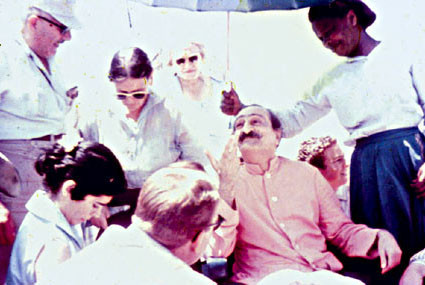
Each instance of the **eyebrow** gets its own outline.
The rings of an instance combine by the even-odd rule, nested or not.
[[[235,121],[236,121],[241,118],[246,118],[256,116],[260,117],[264,119],[266,118],[262,115],[260,114],[250,114],[248,115],[242,115],[236,118]]]
[[[129,91],[121,90],[117,90],[117,92],[122,93],[131,94],[129,93],[140,92],[148,92],[148,89],[142,90],[144,89],[135,89],[137,90]]]

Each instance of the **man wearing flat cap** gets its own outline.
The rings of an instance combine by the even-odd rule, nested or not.
[[[65,117],[70,111],[75,93],[66,91],[53,59],[59,46],[72,38],[70,30],[80,25],[73,12],[74,2],[69,0],[32,0],[27,7],[26,15],[21,33],[15,40],[2,42],[0,50],[0,126],[0,152],[7,156],[17,169],[22,180],[22,190],[18,197],[10,197],[1,193],[0,199],[10,211],[13,220],[18,228],[26,212],[25,203],[35,190],[41,187],[41,178],[34,170],[34,161],[37,157],[41,148],[47,147],[59,138],[65,131]]]
[[[338,65],[319,79],[309,95],[293,108],[276,112],[282,123],[284,137],[290,137],[297,134],[333,109],[350,136],[346,144],[355,146],[350,165],[350,190],[352,219],[356,223],[362,223],[374,228],[385,228],[394,235],[403,251],[402,265],[398,270],[405,266],[410,256],[425,247],[425,201],[420,198],[423,182],[422,176],[416,179],[419,170],[423,163],[422,148],[425,139],[416,126],[424,116],[425,104],[425,69],[421,61],[388,42],[379,42],[367,33],[367,28],[376,20],[376,15],[366,4],[359,0],[336,0],[327,5],[310,8],[308,16],[314,32],[323,45],[339,56],[346,57],[346,61]],[[222,111],[230,115],[237,114],[243,105],[234,90],[223,93]],[[392,284],[388,281],[381,284]]]

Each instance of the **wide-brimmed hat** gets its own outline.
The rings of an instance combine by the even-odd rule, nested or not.
[[[29,0],[28,3],[28,8],[37,8],[50,15],[58,21],[72,29],[77,29],[81,28],[81,24],[75,15],[75,0]]]
[[[359,0],[335,0],[329,4],[322,6],[318,6],[310,8],[309,15],[310,21],[312,21],[312,18],[324,18],[328,15],[332,14],[333,11],[336,14],[342,11],[348,12],[349,10],[353,10],[357,17],[359,25],[365,29],[369,26],[374,22],[376,18],[376,14],[363,2]]]

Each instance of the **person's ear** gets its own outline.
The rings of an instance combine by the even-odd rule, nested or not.
[[[27,23],[30,28],[33,29],[35,28],[38,22],[39,18],[35,15],[30,15],[27,19]]]
[[[280,128],[276,130],[274,130],[274,132],[277,140],[277,144],[278,146],[282,137],[282,129]]]
[[[353,10],[351,10],[347,13],[346,18],[347,20],[350,25],[354,27],[355,25],[356,27],[358,23],[358,19],[357,16]]]
[[[62,195],[63,195],[70,198],[71,200],[71,194],[73,190],[76,186],[76,182],[73,180],[67,180],[62,184],[61,189]]]
[[[205,232],[201,230],[202,231],[198,231],[193,238],[192,238],[190,247],[191,251],[196,252],[197,248],[202,244],[202,241],[204,237]]]
[[[154,71],[152,71],[152,72],[148,79],[147,80],[147,84],[148,86],[152,86],[153,82],[153,75]]]

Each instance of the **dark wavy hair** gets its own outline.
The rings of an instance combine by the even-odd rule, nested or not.
[[[340,19],[346,16],[350,10],[353,10],[357,17],[359,25],[364,29],[371,25],[376,19],[376,14],[365,4],[359,0],[336,0],[327,5],[323,5],[319,6],[311,7],[308,14],[309,21],[312,22],[324,19],[331,19],[338,18]]]
[[[56,143],[51,147],[44,150],[35,163],[35,169],[43,178],[44,187],[49,191],[55,194],[59,191],[63,183],[67,180],[72,180],[77,184],[71,193],[71,200],[83,200],[86,195],[101,196],[101,195],[114,196],[125,191],[127,185],[124,173],[120,163],[113,153],[107,147],[102,144],[94,142],[81,142],[70,151],[66,151],[62,145]]]
[[[108,78],[112,81],[119,81],[128,78],[148,78],[152,73],[153,69],[150,61],[147,55],[144,51],[136,47],[121,50],[116,52],[111,62]]]

